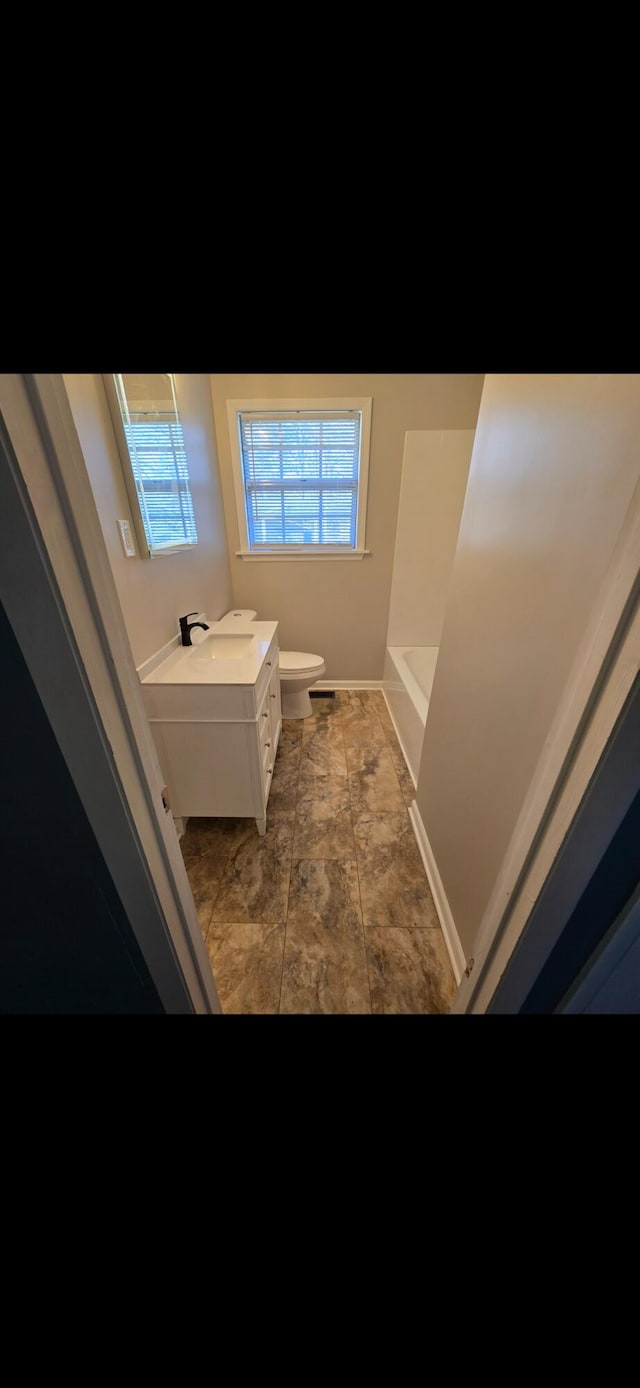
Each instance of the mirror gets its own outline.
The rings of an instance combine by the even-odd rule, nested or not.
[[[173,374],[123,374],[105,375],[104,381],[111,412],[141,554],[152,557],[180,551],[197,544],[197,534],[190,486],[182,425],[180,420]]]

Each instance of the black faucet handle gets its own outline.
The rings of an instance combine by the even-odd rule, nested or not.
[[[209,625],[204,622],[196,622],[191,625],[187,619],[191,616],[197,616],[198,612],[191,612],[178,619],[179,623],[183,646],[190,646],[193,644],[191,640],[191,630],[195,627],[201,627],[204,631],[209,630]]]

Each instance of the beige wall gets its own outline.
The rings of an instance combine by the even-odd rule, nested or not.
[[[125,558],[116,522],[118,518],[132,519],[120,460],[101,375],[77,374],[63,377],[87,467],[136,666],[177,634],[179,617],[191,610],[206,611],[215,621],[232,605],[232,598],[208,375],[175,375],[177,403],[183,425],[198,537],[196,549],[152,559]]]
[[[381,374],[305,375],[215,374],[211,381],[232,578],[234,606],[256,608],[261,618],[279,620],[280,648],[314,652],[325,657],[327,679],[382,679],[404,442],[406,430],[475,428],[482,386],[482,375]],[[366,544],[373,554],[359,562],[316,561],[247,563],[235,556],[239,540],[226,409],[227,398],[310,398],[316,397],[366,396],[373,400]]]
[[[395,646],[439,646],[447,595],[464,501],[474,437],[474,430],[434,430],[430,431],[410,431],[406,434],[392,578],[387,644]]]
[[[465,954],[469,954],[584,631],[615,546],[640,470],[640,375],[486,375],[423,748],[417,791],[418,804]]]

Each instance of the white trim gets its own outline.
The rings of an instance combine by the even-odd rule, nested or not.
[[[428,880],[454,974],[459,986],[467,963],[453,916],[419,809],[417,802],[414,800],[408,810],[409,816]]]
[[[257,561],[291,559],[320,559],[323,563],[328,559],[362,558],[370,552],[366,550],[365,538],[373,397],[307,398],[241,399],[226,399],[226,406],[231,452],[231,460],[238,524],[240,547],[235,554],[246,562],[250,560]],[[326,411],[339,411],[358,410],[361,414],[360,465],[357,500],[356,548],[347,555],[326,552],[322,553],[300,551],[293,555],[259,553],[250,549],[245,506],[238,415],[243,412],[266,411],[274,413],[292,411],[315,413]]]
[[[640,587],[640,481],[632,497],[609,569],[597,599],[496,882],[473,945],[474,971],[463,982],[453,1010],[461,1012],[484,1011],[494,992],[587,789],[640,666],[640,613],[637,606]]]
[[[315,552],[303,551],[292,552],[284,551],[274,551],[264,552],[239,550],[235,551],[235,557],[240,558],[245,562],[306,562],[318,560],[324,563],[329,560],[340,561],[347,561],[360,560],[371,555],[371,550],[350,550],[346,552],[324,548],[320,551]]]
[[[325,690],[329,691],[334,690],[380,689],[384,690],[384,680],[318,680],[310,687],[315,690]]]

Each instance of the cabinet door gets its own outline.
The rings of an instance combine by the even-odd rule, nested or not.
[[[272,702],[270,698],[269,685],[266,686],[258,712],[256,727],[256,738],[262,791],[265,807],[270,793],[275,760],[275,747],[273,738],[271,712]]]
[[[280,685],[278,664],[276,663],[269,680],[269,699],[271,722],[271,734],[274,757],[276,752],[280,736],[282,719]]]
[[[264,813],[265,798],[261,756],[255,723],[174,722],[152,724],[152,731],[160,765],[170,793],[172,812],[177,817],[223,816],[230,817],[258,816]]]

